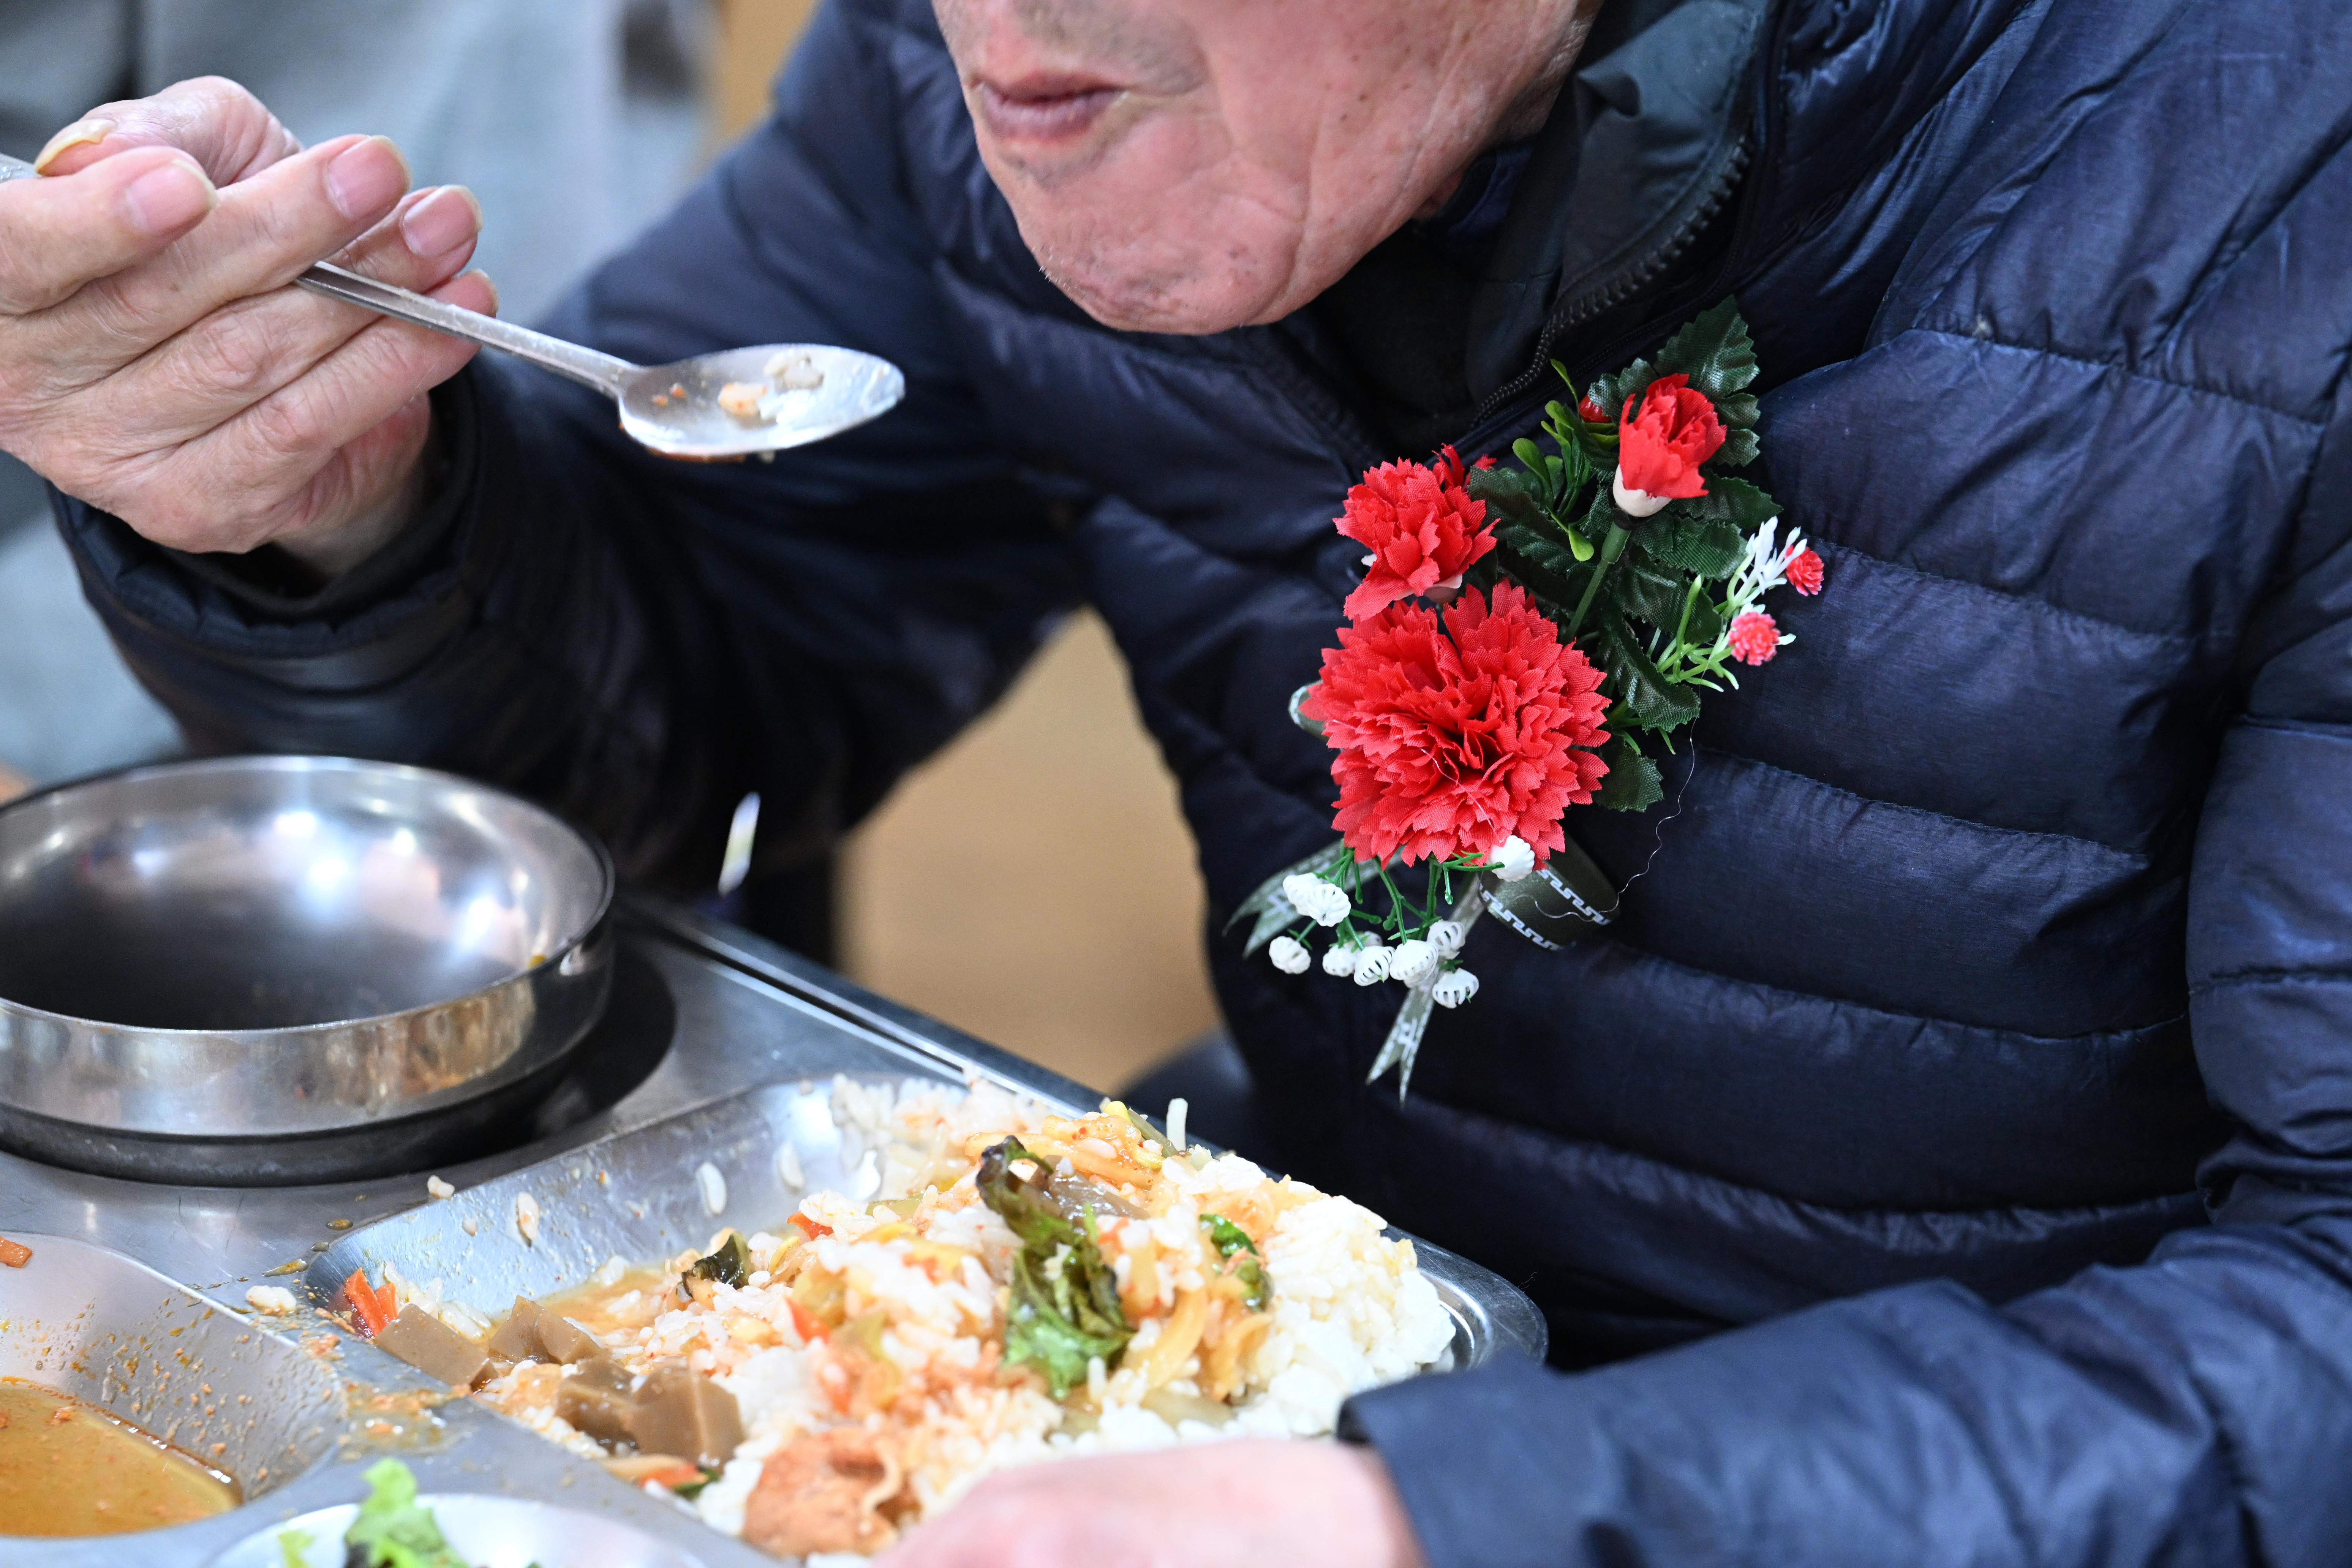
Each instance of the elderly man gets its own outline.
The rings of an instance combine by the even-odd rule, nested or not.
[[[1664,804],[1570,826],[1627,895],[1609,938],[1546,953],[1487,927],[1472,943],[1486,994],[1432,1030],[1409,1100],[1362,1085],[1395,1002],[1214,952],[1225,1007],[1293,1167],[1522,1279],[1549,1314],[1559,1372],[1510,1364],[1356,1399],[1340,1445],[1225,1446],[1003,1477],[903,1549],[904,1563],[2314,1564],[2352,1554],[2352,447],[2351,10],[2284,0],[834,0],[783,81],[776,115],[667,220],[572,297],[556,328],[644,362],[744,341],[831,340],[887,354],[909,373],[902,412],[772,466],[679,468],[631,450],[591,396],[277,286],[322,254],[484,308],[465,195],[412,192],[389,145],[351,139],[304,151],[219,82],[106,108],[60,139],[47,180],[0,189],[0,441],[51,478],[88,584],[136,668],[207,742],[394,754],[499,777],[598,822],[642,874],[707,877],[734,799],[761,790],[773,857],[836,834],[1004,686],[1055,610],[1086,595],[1115,627],[1190,810],[1219,910],[1330,835],[1328,755],[1284,711],[1330,637],[1357,551],[1328,521],[1353,472],[1385,455],[1502,449],[1538,420],[1554,357],[1582,383],[1735,292],[1758,340],[1770,489],[1827,554],[1834,592],[1786,612],[1801,646],[1767,679],[1710,703]]]

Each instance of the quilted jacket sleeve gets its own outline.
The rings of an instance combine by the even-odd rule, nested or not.
[[[632,872],[691,887],[714,876],[733,803],[752,788],[763,793],[761,858],[789,859],[835,835],[1003,689],[1077,586],[1051,500],[1012,470],[969,392],[938,301],[932,253],[899,160],[903,125],[889,68],[891,6],[826,6],[780,87],[777,112],[655,229],[597,272],[559,310],[551,330],[646,363],[755,341],[842,342],[889,357],[908,374],[903,406],[856,433],[761,464],[694,466],[652,458],[619,435],[608,403],[586,391],[487,354],[436,398],[452,452],[455,519],[441,540],[371,599],[259,605],[218,567],[152,547],[114,519],[68,502],[62,510],[89,590],[133,666],[205,749],[329,750],[435,764],[499,781],[550,802],[604,834]]]
[[[2173,1235],[2139,1268],[2091,1269],[2065,1285],[1997,1307],[1949,1284],[1917,1285],[1833,1302],[1670,1352],[1570,1378],[1523,1363],[1402,1385],[1352,1402],[1351,1430],[1383,1451],[1439,1568],[1565,1564],[2034,1564],[2041,1568],[2203,1565],[2339,1568],[2352,1554],[2352,424],[2339,414],[2311,486],[2295,553],[2246,643],[2245,704],[2226,731],[2199,828],[2188,948],[2194,1045],[2210,1094],[2234,1130],[2200,1171],[2213,1224]]]

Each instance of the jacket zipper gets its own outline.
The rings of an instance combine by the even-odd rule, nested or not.
[[[1654,280],[1684,252],[1728,201],[1749,161],[1749,140],[1744,132],[1736,142],[1708,184],[1701,199],[1675,228],[1634,264],[1552,314],[1544,326],[1528,369],[1487,396],[1472,420],[1468,438],[1482,430],[1489,420],[1537,385],[1548,367],[1553,344],[1568,331],[1628,300]]]

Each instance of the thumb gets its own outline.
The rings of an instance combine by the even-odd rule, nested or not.
[[[218,187],[244,180],[302,149],[300,144],[249,90],[222,77],[205,77],[179,82],[149,98],[102,104],[53,136],[35,163],[43,174],[71,174],[112,155],[139,147],[167,146],[190,153]]]

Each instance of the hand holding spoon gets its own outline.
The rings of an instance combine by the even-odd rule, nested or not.
[[[495,348],[601,392],[617,403],[623,430],[652,451],[681,459],[719,460],[782,450],[821,440],[866,422],[894,407],[904,395],[904,377],[896,365],[876,356],[840,347],[808,344],[773,344],[715,352],[663,365],[644,366],[320,262],[292,280],[296,285],[457,338]],[[38,176],[32,164],[0,155],[0,181]]]

